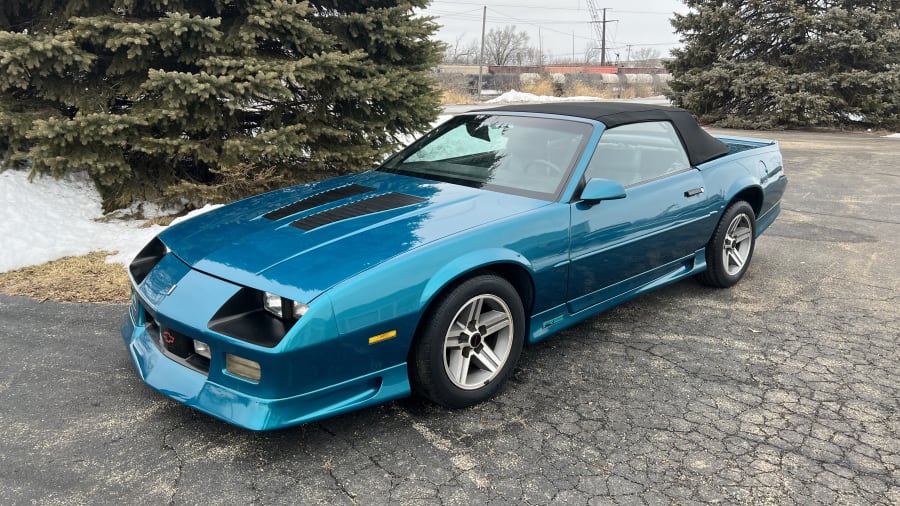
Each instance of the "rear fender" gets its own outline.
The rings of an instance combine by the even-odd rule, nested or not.
[[[726,203],[729,204],[737,199],[747,201],[753,208],[758,217],[761,212],[764,195],[764,191],[757,181],[753,180],[742,181],[730,188],[727,195]]]
[[[724,200],[722,204],[723,211],[739,194],[748,190],[755,192],[758,198],[756,202],[749,202],[754,208],[757,213],[759,212],[759,206],[762,201],[763,190],[761,186],[758,178],[750,175],[746,175],[736,180],[728,187],[723,196]]]

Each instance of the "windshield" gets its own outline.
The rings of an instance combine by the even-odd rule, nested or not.
[[[561,192],[570,172],[592,131],[591,124],[572,121],[530,117],[491,115],[454,117],[387,161],[379,170],[550,200],[555,200]]]

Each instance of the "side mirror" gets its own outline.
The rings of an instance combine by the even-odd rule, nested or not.
[[[581,193],[580,198],[586,201],[596,201],[620,199],[627,197],[624,187],[619,183],[610,179],[598,178],[594,178],[588,181]]]

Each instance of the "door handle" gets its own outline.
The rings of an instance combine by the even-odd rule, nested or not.
[[[684,192],[684,196],[688,198],[704,193],[705,191],[703,187],[699,187]]]

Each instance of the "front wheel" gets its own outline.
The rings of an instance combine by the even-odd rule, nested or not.
[[[415,389],[433,401],[446,407],[461,408],[481,402],[494,395],[514,369],[523,346],[525,331],[524,311],[520,297],[511,284],[501,277],[486,273],[466,280],[441,297],[427,316],[417,337],[411,358],[411,380]]]
[[[739,201],[727,208],[706,248],[706,257],[707,269],[696,276],[697,280],[704,284],[715,287],[726,288],[734,285],[743,277],[750,263],[755,246],[755,214],[752,207],[747,202]]]

